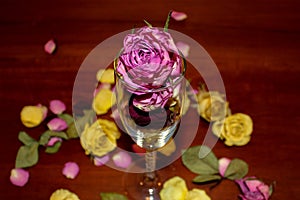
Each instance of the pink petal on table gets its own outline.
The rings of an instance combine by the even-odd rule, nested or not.
[[[257,188],[262,185],[264,184],[264,183],[257,179],[248,179],[250,180],[245,180],[245,183],[250,191],[257,191]]]
[[[62,120],[64,119],[59,118],[55,118],[53,119],[49,122],[48,123],[47,125],[50,130],[55,131],[61,131],[67,128],[68,126],[66,122],[67,121]]]
[[[56,137],[51,137],[47,144],[47,146],[52,146],[56,143],[58,142],[62,142],[62,138]]]
[[[50,100],[50,105],[49,107],[51,111],[55,114],[59,114],[63,113],[66,109],[66,107],[65,103],[64,103],[60,100],[52,100],[51,102]]]
[[[174,11],[171,13],[171,17],[177,21],[181,21],[186,19],[187,18],[187,14],[183,12]]]
[[[183,42],[180,41],[176,43],[176,45],[177,47],[184,56],[185,57],[187,57],[189,54],[190,46],[187,44]]]
[[[96,166],[100,166],[104,165],[109,161],[110,157],[107,155],[100,157],[94,157],[94,165]]]
[[[51,54],[55,51],[56,47],[56,45],[53,39],[49,40],[44,46],[44,49],[46,53]]]
[[[126,168],[131,164],[132,160],[131,156],[126,152],[122,151],[121,151],[117,153],[112,157],[112,159],[114,163],[117,167]]]
[[[70,179],[74,179],[78,174],[80,169],[79,168],[78,164],[74,162],[67,162],[67,164],[66,162],[62,171],[62,174],[68,178]]]
[[[12,169],[11,172],[10,179],[11,183],[17,186],[23,187],[28,181],[29,179],[29,172],[25,170],[20,168],[15,168],[17,169]]]
[[[224,176],[229,164],[230,164],[231,161],[232,160],[224,157],[220,159],[219,160],[219,172],[222,177],[224,177]]]

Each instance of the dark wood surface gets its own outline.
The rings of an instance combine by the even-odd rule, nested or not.
[[[225,1],[213,0],[190,0],[186,1],[172,0],[133,1],[107,0],[61,0],[44,1],[30,0],[26,1],[2,0],[0,11],[0,104],[1,116],[0,199],[49,199],[52,192],[58,188],[67,188],[77,193],[81,199],[100,199],[99,192],[123,192],[121,184],[123,172],[106,167],[95,167],[84,153],[78,139],[64,142],[59,152],[53,155],[45,154],[41,148],[39,164],[29,169],[30,181],[25,187],[19,188],[9,182],[10,171],[14,166],[16,154],[21,144],[17,138],[19,131],[25,130],[35,138],[44,129],[43,125],[33,130],[26,129],[20,122],[20,112],[23,106],[41,103],[47,105],[51,99],[62,99],[68,106],[68,113],[72,113],[72,90],[77,71],[86,56],[94,47],[107,38],[122,31],[130,29],[135,25],[142,26],[144,18],[156,26],[162,26],[170,9],[187,12],[189,18],[181,23],[171,20],[170,28],[188,35],[197,41],[208,51],[220,70],[232,111],[249,114],[254,122],[254,132],[250,143],[242,147],[226,147],[220,140],[213,149],[217,157],[241,158],[249,164],[249,175],[253,175],[268,181],[276,181],[275,191],[271,199],[283,200],[298,199],[300,191],[299,155],[300,125],[299,87],[300,71],[300,2],[296,0],[255,0],[249,1],[229,0]],[[195,187],[205,189],[214,200],[236,200],[239,190],[233,182],[225,180],[212,190],[208,188],[212,185],[197,185],[190,183],[194,175],[186,169],[179,159],[174,163],[176,174],[185,178],[189,188]],[[61,175],[62,164],[71,160],[76,161],[80,166],[80,175],[74,180],[68,180]],[[44,43],[53,37],[57,40],[58,49],[54,55],[48,55],[43,50]],[[192,145],[202,144],[200,132]],[[204,128],[208,124],[201,123]]]

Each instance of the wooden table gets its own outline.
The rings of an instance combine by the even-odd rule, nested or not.
[[[40,148],[40,159],[37,165],[28,169],[30,173],[30,182],[22,188],[12,185],[9,180],[10,171],[14,166],[16,154],[21,144],[17,138],[19,131],[24,130],[36,138],[45,129],[44,125],[32,130],[24,127],[20,121],[20,112],[23,106],[41,103],[47,106],[52,99],[60,99],[67,104],[67,112],[72,113],[72,90],[77,71],[86,56],[94,47],[107,38],[135,26],[142,26],[144,18],[155,26],[163,26],[168,11],[172,9],[185,12],[188,16],[187,20],[180,22],[171,20],[170,28],[190,36],[202,45],[209,53],[219,68],[226,88],[227,96],[231,108],[234,113],[240,112],[249,114],[254,122],[254,132],[250,143],[242,147],[226,147],[221,140],[212,148],[218,157],[240,158],[246,161],[250,167],[248,175],[253,175],[268,181],[276,181],[275,191],[271,199],[297,199],[300,193],[299,152],[298,146],[300,122],[299,107],[300,35],[300,2],[295,0],[278,0],[270,1],[262,0],[246,1],[192,0],[184,1],[164,0],[143,1],[63,0],[42,1],[32,0],[26,1],[6,0],[1,2],[0,23],[0,77],[1,143],[0,199],[48,199],[53,191],[59,188],[66,188],[76,192],[81,199],[100,199],[99,192],[122,192],[121,181],[123,173],[105,166],[97,167],[92,164],[76,139],[64,142],[59,152],[53,155],[46,154]],[[176,168],[176,173],[187,181],[189,189],[195,187],[205,189],[212,198],[217,200],[236,199],[240,191],[232,181],[225,180],[212,190],[208,188],[212,185],[195,185],[190,182],[195,175],[187,170],[178,158],[173,164]],[[60,173],[64,163],[71,160],[77,162],[81,169],[78,177],[74,180],[68,180]],[[58,48],[54,56],[44,53],[43,46],[51,37],[57,41]],[[200,132],[192,145],[202,144]],[[209,126],[205,123],[200,124],[204,126]]]

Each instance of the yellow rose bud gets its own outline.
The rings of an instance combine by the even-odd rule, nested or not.
[[[115,149],[117,145],[116,143],[116,139],[120,137],[120,133],[116,130],[115,131],[114,126],[107,122],[109,120],[104,120],[100,119],[93,123],[90,127],[87,123],[84,130],[81,135],[80,140],[82,146],[85,150],[85,152],[87,155],[91,154],[100,157]],[[107,128],[110,126],[114,128],[113,129]],[[107,125],[108,123],[109,125],[108,127]]]
[[[50,195],[50,200],[80,200],[78,196],[74,193],[73,193],[66,189],[59,189],[52,193],[51,197]]]
[[[214,123],[212,129],[213,133],[220,138],[225,140],[225,144],[229,146],[235,145],[240,146],[247,144],[250,140],[251,134],[253,130],[253,124],[252,119],[248,115],[240,113],[238,113],[227,117],[224,121],[219,121]]]
[[[104,88],[100,90],[96,95],[93,102],[93,108],[96,113],[96,114],[100,115],[102,114],[106,114],[111,107],[115,104],[116,100],[115,94],[109,89],[105,88]]]
[[[114,84],[115,80],[114,79],[114,70],[109,68],[110,69],[103,70],[105,69],[100,69],[97,73],[96,77],[99,82],[104,83]]]
[[[205,91],[200,91],[198,95],[197,94],[198,106],[198,112],[200,116],[209,122],[212,121],[216,121],[224,119],[229,111],[228,110],[228,102],[225,101],[225,96],[216,91],[207,92]]]
[[[163,184],[163,188],[160,192],[160,196],[161,200],[185,200],[186,195],[188,191],[185,181],[181,178],[177,176],[174,177],[168,180]]]
[[[185,200],[211,200],[211,199],[206,193],[204,190],[197,189],[193,189],[189,191],[188,192]]]
[[[21,120],[23,124],[27,127],[35,127],[39,125],[43,120],[44,119],[45,107],[41,106],[24,106],[20,114]]]

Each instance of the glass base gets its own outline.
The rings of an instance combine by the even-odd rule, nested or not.
[[[174,165],[170,165],[166,167],[152,173],[126,173],[123,177],[123,185],[125,192],[125,193],[130,200],[160,200],[160,198],[159,193],[162,188],[164,182],[168,179],[176,175],[175,171],[176,172]],[[140,167],[145,162],[143,158],[131,166],[134,167]]]

